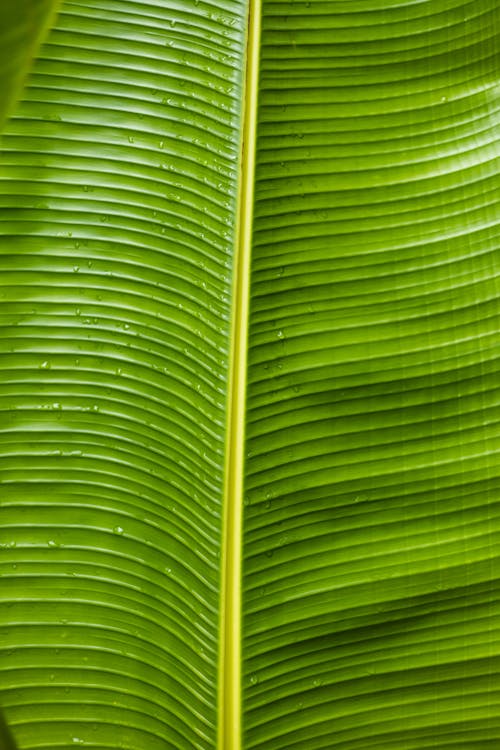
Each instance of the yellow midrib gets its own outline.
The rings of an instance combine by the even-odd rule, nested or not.
[[[248,323],[253,211],[260,35],[261,0],[249,0],[241,140],[240,172],[233,279],[231,344],[230,351],[228,410],[226,438],[222,564],[221,623],[220,638],[218,750],[240,750],[241,743],[241,577],[245,423]]]

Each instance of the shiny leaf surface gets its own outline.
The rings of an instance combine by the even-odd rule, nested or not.
[[[213,3],[202,0],[67,0],[37,62],[23,101],[5,130],[0,170],[1,358],[0,647],[0,701],[20,748],[237,749],[220,733],[221,639],[234,638],[222,588],[229,514],[243,504],[242,573],[242,748],[266,750],[491,750],[500,740],[497,681],[499,660],[498,565],[498,151],[499,10],[497,0],[356,0],[263,0],[258,116],[249,106],[245,80],[248,13],[259,9],[241,0]],[[246,423],[231,428],[235,320],[242,316],[238,294],[245,285],[250,293]],[[240,205],[247,119],[256,116],[255,214],[249,227]],[[243,497],[225,489],[228,448],[244,440],[245,461]],[[252,230],[250,278],[239,270],[240,238]]]
[[[154,749],[208,747],[215,745],[222,493],[232,256],[237,175],[245,6],[238,4],[165,7],[165,3],[107,2],[65,3],[57,26],[43,50],[26,97],[5,134],[2,162],[2,338],[1,403],[3,411],[2,588],[6,652],[2,660],[2,700],[21,748],[84,745]]]

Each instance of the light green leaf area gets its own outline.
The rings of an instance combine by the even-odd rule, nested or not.
[[[0,452],[0,702],[20,749],[235,750],[220,734],[220,633],[230,633],[221,586],[225,520],[233,505],[243,502],[242,587],[242,743],[244,750],[493,750],[500,742],[500,586],[498,261],[500,14],[497,0],[263,0],[248,351],[246,425],[228,434],[234,319],[240,315],[233,291],[242,230],[238,200],[244,119],[247,7],[246,0],[67,0],[34,68],[24,99],[6,129],[0,159]],[[229,497],[224,487],[228,441],[242,441],[245,432],[244,497]]]
[[[11,111],[21,92],[25,79],[47,30],[54,18],[55,13],[60,4],[60,0],[2,0],[0,10],[0,126],[4,124],[5,118]]]

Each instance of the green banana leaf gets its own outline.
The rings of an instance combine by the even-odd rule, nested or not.
[[[497,0],[264,0],[121,0],[65,0],[4,136],[0,158],[1,286],[0,704],[19,750],[89,747],[98,750],[494,750],[500,743],[500,605],[498,203],[500,5]],[[33,47],[1,11],[1,38],[16,38],[14,75],[2,64],[2,112],[7,111]],[[38,23],[29,40],[40,39],[44,23]]]

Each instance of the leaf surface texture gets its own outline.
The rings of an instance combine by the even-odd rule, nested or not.
[[[5,131],[0,166],[2,364],[0,369],[1,447],[1,702],[20,748],[222,749],[217,735],[220,633],[225,612],[221,584],[226,504],[243,502],[242,589],[242,748],[264,750],[491,750],[500,738],[497,680],[499,659],[498,564],[498,153],[499,9],[496,0],[412,2],[400,0],[263,0],[245,425],[245,465],[243,497],[224,497],[235,265],[245,91],[247,5],[244,1],[68,0],[38,60],[23,101]]]

